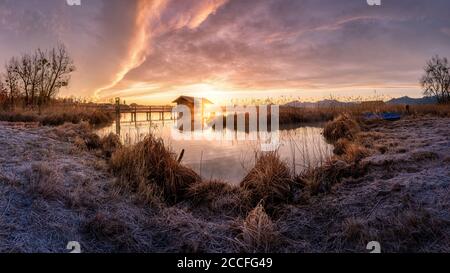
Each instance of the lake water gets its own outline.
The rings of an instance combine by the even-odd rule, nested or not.
[[[130,115],[124,114],[121,119],[120,128],[120,139],[126,145],[132,145],[142,140],[150,133],[163,139],[166,146],[179,155],[184,148],[185,152],[182,160],[183,164],[190,167],[206,179],[216,179],[226,181],[230,183],[239,183],[254,165],[256,155],[261,152],[261,141],[249,137],[250,133],[240,133],[246,135],[247,139],[238,138],[236,131],[233,138],[225,137],[229,131],[216,132],[212,129],[196,132],[200,139],[179,139],[173,135],[173,121],[130,122]],[[286,162],[292,170],[298,173],[310,166],[316,166],[332,155],[332,146],[326,143],[323,137],[321,124],[315,124],[291,129],[279,130],[279,144],[278,152],[282,160]],[[98,135],[103,136],[112,132],[116,134],[116,123],[111,126],[99,130]],[[145,114],[138,116],[137,120],[146,120]],[[259,135],[258,131],[251,134]],[[185,132],[178,132],[182,136]],[[155,115],[154,119],[159,119]]]

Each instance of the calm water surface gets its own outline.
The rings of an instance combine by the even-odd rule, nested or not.
[[[179,154],[184,148],[185,152],[182,163],[192,168],[204,178],[221,180],[233,183],[239,183],[254,165],[256,154],[261,152],[261,142],[254,140],[238,140],[236,137],[230,141],[224,137],[225,132],[218,132],[211,130],[206,130],[198,133],[206,137],[198,140],[187,139],[179,140],[174,138],[172,133],[173,121],[163,122],[159,121],[147,122],[129,122],[129,115],[124,114],[121,119],[120,138],[125,145],[132,145],[142,140],[150,133],[162,138],[166,146],[170,147],[172,151]],[[281,157],[297,174],[309,166],[316,166],[332,155],[332,147],[323,140],[321,124],[317,124],[279,131],[280,146],[278,152]],[[111,126],[99,130],[98,135],[103,136],[112,132],[116,134],[116,123]],[[146,120],[145,113],[141,116],[138,116],[138,120]],[[215,140],[208,140],[206,136],[212,137]],[[258,134],[256,131],[251,133]]]

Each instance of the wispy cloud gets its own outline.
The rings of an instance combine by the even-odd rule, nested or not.
[[[255,1],[227,0],[96,0],[84,1],[81,8],[68,7],[58,0],[20,1],[5,0],[0,2],[0,61],[18,52],[63,41],[68,44],[79,69],[67,94],[92,95],[102,99],[118,96],[145,100],[165,98],[162,94],[189,92],[196,88],[202,92],[223,92],[232,96],[259,93],[276,95],[285,94],[313,96],[337,92],[341,94],[364,94],[375,89],[417,96],[421,91],[417,84],[424,62],[434,54],[450,56],[450,46],[448,42],[450,19],[447,14],[450,2],[443,0],[430,1],[410,0],[387,1],[380,7],[369,7],[364,1],[302,0],[261,0]]]

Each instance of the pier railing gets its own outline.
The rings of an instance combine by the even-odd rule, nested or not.
[[[141,121],[156,121],[173,120],[172,109],[173,111],[173,106],[169,105],[158,105],[148,106],[130,105],[120,104],[117,99],[115,106],[111,104],[98,105],[86,106],[88,107],[92,107],[99,110],[106,112],[115,113],[117,117],[118,121],[120,121],[122,114],[130,114],[130,122],[137,122],[137,114],[146,114],[146,120]],[[153,117],[155,113],[158,114],[158,118],[156,119]]]

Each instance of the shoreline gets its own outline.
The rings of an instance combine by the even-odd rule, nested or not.
[[[357,177],[348,177],[331,187],[329,192],[312,195],[300,186],[293,184],[291,201],[276,201],[273,208],[260,206],[245,208],[235,207],[241,201],[242,193],[238,188],[221,184],[204,184],[196,187],[195,196],[174,204],[147,204],[136,194],[117,191],[117,180],[111,173],[106,162],[99,154],[81,149],[67,141],[69,135],[75,138],[79,125],[69,125],[62,128],[37,127],[26,124],[0,123],[0,143],[4,152],[0,159],[0,191],[3,196],[0,200],[0,230],[7,231],[0,233],[0,251],[5,252],[65,252],[66,242],[79,241],[84,252],[323,252],[365,252],[366,241],[380,240],[384,252],[449,251],[450,219],[449,209],[450,161],[450,118],[419,117],[371,125],[360,134],[359,143],[374,152],[359,163],[366,171]],[[251,225],[262,225],[261,233],[255,235]],[[320,231],[325,229],[330,230],[327,235]]]

